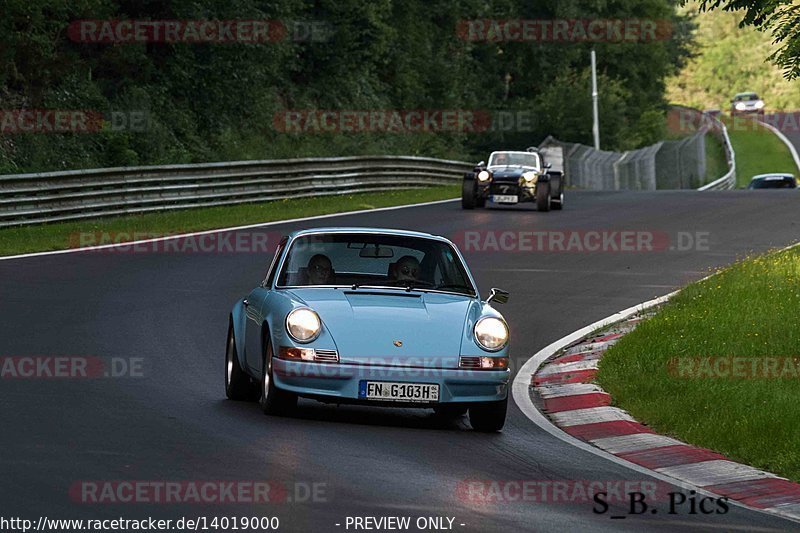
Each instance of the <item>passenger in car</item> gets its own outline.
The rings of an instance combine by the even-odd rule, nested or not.
[[[309,261],[307,269],[308,281],[308,285],[326,285],[333,284],[334,278],[334,271],[330,259],[323,254],[315,254]]]
[[[397,262],[390,265],[389,274],[390,279],[405,281],[415,281],[419,279],[420,269],[420,263],[414,256],[407,255],[400,258]]]

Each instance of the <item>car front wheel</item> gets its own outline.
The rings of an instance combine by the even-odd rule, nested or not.
[[[473,405],[469,410],[469,417],[470,423],[474,430],[482,432],[496,432],[501,430],[504,426],[507,412],[508,396],[504,400],[489,402]]]
[[[541,183],[537,185],[536,192],[536,197],[537,209],[540,211],[545,212],[549,211],[551,206],[550,187],[550,183]]]
[[[279,415],[286,414],[295,408],[297,404],[297,396],[289,392],[278,389],[275,385],[272,374],[272,369],[273,351],[271,342],[269,338],[266,339],[266,351],[263,364],[261,383],[261,393],[259,402],[263,412],[269,415]]]
[[[474,209],[476,205],[476,188],[474,180],[464,179],[462,185],[462,209]]]
[[[226,395],[229,399],[238,401],[245,400],[255,400],[254,391],[257,390],[254,384],[240,366],[232,323],[229,322],[229,328],[227,342],[225,364],[225,387]]]

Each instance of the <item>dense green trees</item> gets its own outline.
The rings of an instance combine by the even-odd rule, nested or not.
[[[591,108],[588,79],[589,51],[594,44],[599,59],[603,148],[628,148],[653,142],[659,138],[665,79],[685,58],[687,25],[675,15],[674,0],[621,0],[599,3],[586,0],[546,0],[534,3],[517,0],[372,0],[260,1],[164,0],[4,0],[0,20],[0,110],[39,109],[93,110],[106,115],[104,127],[95,133],[0,133],[0,173],[86,167],[365,153],[400,153],[462,158],[478,156],[493,146],[523,147],[538,143],[547,133],[570,141],[591,141]],[[279,31],[264,43],[199,43],[141,42],[124,44],[81,42],[75,25],[81,20],[272,20]],[[480,132],[399,133],[381,131],[288,133],[279,125],[287,110],[369,111],[462,110],[478,113]],[[645,42],[551,42],[490,38],[474,41],[464,36],[465,22],[481,20],[548,20],[641,19],[659,22],[659,38]],[[147,114],[146,128],[131,128],[123,123]]]
[[[792,0],[701,0],[700,5],[702,10],[710,10],[721,9],[726,11],[735,12],[740,19],[740,26],[752,26],[760,30],[770,32],[778,48],[767,57],[782,69],[786,78],[791,80],[800,77],[800,6]]]

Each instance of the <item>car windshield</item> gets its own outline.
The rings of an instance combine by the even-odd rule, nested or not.
[[[754,93],[744,93],[746,94],[742,94],[736,95],[735,100],[738,101],[750,101],[759,100],[758,94]]]
[[[760,178],[753,180],[750,185],[750,189],[766,189],[789,188],[797,188],[796,180],[792,177],[788,176],[773,176],[775,177]]]
[[[277,282],[278,287],[317,286],[336,286],[357,287],[372,286],[450,292],[473,296],[476,294],[462,261],[450,244],[437,240],[411,236],[366,234],[333,233],[300,236],[293,241],[287,253]]]
[[[536,168],[537,170],[541,168],[541,163],[539,154],[531,152],[493,152],[490,157],[488,166],[519,166]]]

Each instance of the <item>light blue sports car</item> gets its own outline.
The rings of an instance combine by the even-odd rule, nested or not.
[[[234,400],[258,399],[265,414],[286,414],[296,407],[298,396],[336,404],[357,403],[366,405],[433,408],[441,417],[456,417],[469,411],[470,424],[479,431],[499,431],[505,423],[510,375],[508,349],[509,329],[504,319],[489,303],[506,303],[509,293],[494,288],[485,302],[481,300],[474,281],[458,249],[444,237],[410,231],[356,228],[325,228],[293,232],[281,240],[263,282],[232,308],[226,351],[225,384],[227,397]]]

